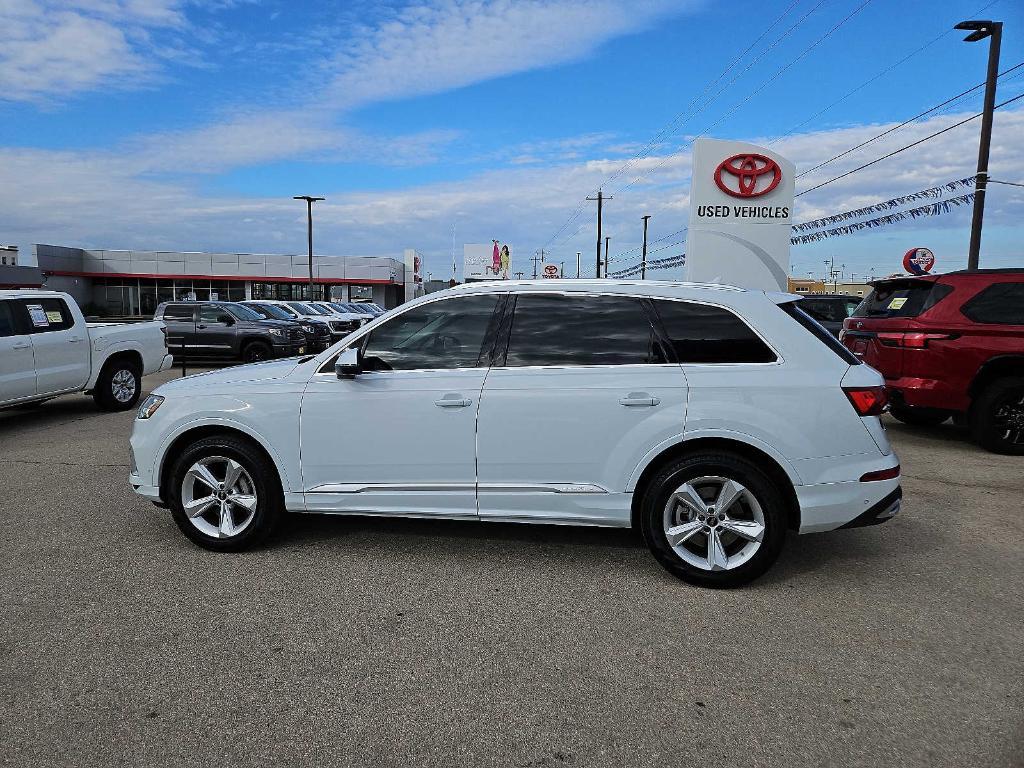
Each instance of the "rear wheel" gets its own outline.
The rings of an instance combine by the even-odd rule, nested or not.
[[[93,398],[99,408],[109,411],[122,411],[132,409],[137,403],[141,393],[141,372],[136,363],[128,360],[114,360],[106,363],[101,371],[93,391]]]
[[[225,435],[205,438],[191,445],[176,459],[169,475],[169,502],[174,520],[185,536],[201,547],[216,551],[239,551],[263,542],[277,527],[283,512],[283,498],[275,467],[260,450],[244,440]]]
[[[777,558],[784,543],[786,524],[785,503],[772,482],[755,464],[735,454],[715,452],[684,457],[669,464],[650,482],[642,502],[642,532],[651,552],[663,567],[682,580],[701,586],[723,588],[740,586],[760,576]]]
[[[991,382],[973,402],[970,412],[970,425],[974,440],[985,449],[997,453],[1016,455],[1024,455],[1024,377],[1006,377]]]
[[[951,412],[940,409],[893,404],[890,408],[891,415],[898,420],[908,425],[921,426],[932,426],[942,424],[951,416]]]

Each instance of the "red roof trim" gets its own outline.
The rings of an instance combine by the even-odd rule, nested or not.
[[[43,270],[43,275],[97,278],[177,279],[193,279],[217,281],[276,282],[301,284],[309,282],[307,278],[295,277],[282,277],[231,275],[156,274],[140,273],[102,273],[55,270]],[[369,284],[400,285],[392,280],[374,279],[314,278],[314,283],[324,285],[352,284],[356,285]]]

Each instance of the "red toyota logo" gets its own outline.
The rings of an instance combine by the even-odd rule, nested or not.
[[[782,179],[781,167],[772,159],[760,154],[749,153],[734,155],[721,162],[715,171],[714,178],[716,185],[724,192],[732,197],[748,198],[757,197],[768,193],[775,189]],[[729,187],[723,179],[723,171],[736,179],[736,188]],[[757,189],[759,178],[769,175],[770,182],[761,188]]]

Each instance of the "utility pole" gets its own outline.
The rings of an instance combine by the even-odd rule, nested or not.
[[[609,261],[609,246],[610,236],[606,236],[604,239],[605,246],[604,249],[604,276],[606,279],[608,275]]]
[[[981,130],[972,217],[972,224],[967,267],[971,270],[978,269],[979,265],[980,248],[988,174],[987,170],[989,157],[1001,42],[1002,23],[988,20],[961,21],[954,29],[973,31],[964,40],[968,42],[977,42],[989,36],[990,42],[987,75]]]
[[[606,199],[614,199],[611,197],[604,197],[601,187],[599,188],[597,197],[587,197],[586,200],[597,202],[597,233],[596,256],[596,277],[601,278],[601,258],[602,226],[603,202]]]
[[[560,263],[560,278],[564,278],[564,261],[563,261],[561,262]]]
[[[642,251],[641,274],[641,280],[645,279],[647,248],[647,243],[648,221],[651,217],[651,215],[645,215],[642,217],[643,223],[643,240]]]
[[[294,196],[293,199],[306,201],[307,205],[307,223],[308,245],[308,269],[310,296],[310,300],[314,300],[313,258],[313,240],[312,217],[312,206],[313,202],[326,200],[324,197],[307,196]]]
[[[581,256],[581,252],[577,252],[577,263],[576,278],[578,279],[580,278]]]
[[[538,263],[543,263],[545,254],[544,249],[541,249],[535,252],[535,256],[530,259],[533,263],[533,279],[537,279],[538,273]]]

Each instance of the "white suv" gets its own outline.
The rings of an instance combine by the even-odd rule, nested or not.
[[[801,310],[796,296],[680,282],[548,281],[468,284],[423,297],[380,317],[318,356],[253,364],[180,379],[162,386],[142,404],[131,440],[135,492],[170,509],[181,531],[198,545],[215,550],[240,550],[266,538],[286,511],[636,527],[662,566],[690,583],[733,587],[761,574],[779,554],[788,528],[805,533],[884,522],[899,510],[899,465],[877,417],[884,405],[883,380]]]

